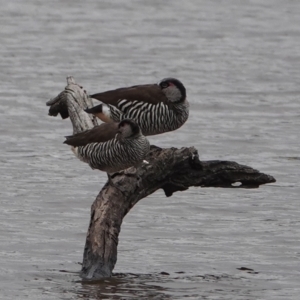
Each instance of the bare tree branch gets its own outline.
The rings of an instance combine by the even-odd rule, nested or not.
[[[238,188],[257,188],[263,184],[275,182],[274,177],[260,172],[250,167],[229,161],[200,161],[197,150],[193,147],[178,149],[174,148],[162,149],[153,145],[147,158],[148,164],[144,164],[137,169],[132,168],[116,173],[110,177],[98,195],[91,208],[91,218],[86,240],[84,251],[81,277],[85,279],[97,279],[111,276],[117,259],[117,252],[118,238],[123,218],[137,202],[159,189],[163,189],[167,197],[178,191],[186,191],[190,186],[205,187],[217,187],[236,188],[238,187],[231,185],[237,182],[241,183]],[[50,106],[49,115],[56,115],[60,113],[63,118],[70,116],[74,133],[91,128],[98,122],[84,112],[83,108],[92,106],[88,97],[81,87],[75,83],[74,79],[69,77],[66,89],[55,98],[46,104]]]

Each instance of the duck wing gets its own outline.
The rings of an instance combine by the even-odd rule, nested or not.
[[[96,126],[91,129],[72,135],[68,136],[66,136],[66,141],[65,139],[64,143],[75,147],[81,146],[84,146],[90,143],[101,143],[105,142],[114,138],[118,131],[118,123],[103,123],[100,125]]]
[[[165,95],[157,84],[149,84],[145,85],[138,85],[130,87],[121,88],[91,95],[90,97],[98,100],[106,104],[109,104],[117,107],[120,100],[135,101],[139,101],[153,104],[157,104],[161,102],[166,103],[167,99]]]

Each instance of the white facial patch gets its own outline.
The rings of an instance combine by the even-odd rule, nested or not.
[[[164,89],[163,90],[163,91],[170,102],[177,102],[181,100],[182,95],[180,91],[175,85],[172,85]]]
[[[122,136],[126,138],[131,136],[132,134],[132,129],[130,125],[128,124],[123,124],[125,125],[121,127]]]

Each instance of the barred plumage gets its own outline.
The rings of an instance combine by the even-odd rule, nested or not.
[[[89,143],[83,146],[73,146],[73,151],[79,159],[89,164],[91,168],[100,170],[111,173],[126,169],[132,166],[136,166],[140,165],[149,151],[150,147],[149,141],[142,134],[137,124],[130,120],[126,119],[118,124],[119,131],[115,137],[107,141],[99,143]],[[83,141],[82,135],[88,137],[90,131],[75,135],[77,137],[69,137],[65,142],[71,145],[76,144],[77,140]],[[102,128],[98,128],[99,134]]]
[[[189,104],[186,98],[186,91],[184,86],[179,80],[172,78],[167,78],[154,85],[143,85],[109,91],[90,96],[104,103],[86,110],[87,113],[92,113],[105,122],[118,122],[126,118],[134,120],[140,127],[144,135],[153,135],[175,130],[182,126],[188,118],[189,114]]]
[[[136,121],[140,127],[144,135],[153,135],[175,130],[182,126],[188,118],[189,114],[189,107],[188,102],[185,102],[177,104],[173,104],[172,110],[164,103],[152,104],[146,103],[142,104],[138,101],[128,101],[124,99],[119,101],[117,107],[111,105],[107,105],[109,109],[110,113],[110,117],[113,121],[118,122],[124,119],[131,119]]]

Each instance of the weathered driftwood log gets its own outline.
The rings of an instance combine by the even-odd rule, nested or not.
[[[93,105],[92,101],[89,97],[83,87],[77,84],[72,76],[68,76],[67,79],[67,85],[63,91],[55,97],[47,102],[46,105],[50,107],[49,111],[49,115],[54,116],[60,114],[63,119],[70,117],[71,122],[73,126],[73,134],[75,134],[94,127],[94,126],[98,125],[97,118],[84,112],[84,109],[94,106]]]
[[[159,189],[163,189],[167,197],[171,196],[174,192],[187,190],[190,186],[209,187],[226,187],[236,188],[233,183],[240,182],[239,188],[256,188],[263,184],[275,182],[274,177],[262,173],[247,166],[241,165],[235,162],[225,161],[200,161],[197,151],[194,147],[177,149],[176,148],[162,149],[153,145],[147,159],[150,164],[145,164],[137,169],[133,168],[115,174],[107,181],[94,202],[91,209],[91,218],[86,240],[84,251],[81,277],[85,279],[97,279],[111,276],[117,259],[117,249],[119,232],[124,217],[137,202]],[[68,77],[68,86],[60,95],[47,103],[50,107],[49,115],[56,115],[60,113],[63,117],[70,116],[75,132],[88,129],[97,124],[81,109],[87,105],[86,94],[81,92],[82,88],[75,83],[74,79]]]

